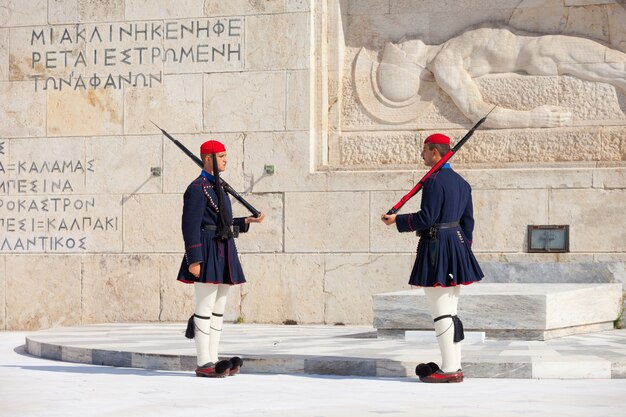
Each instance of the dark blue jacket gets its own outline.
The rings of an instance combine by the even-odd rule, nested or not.
[[[420,237],[416,259],[409,283],[413,285],[426,286],[447,286],[470,283],[481,279],[483,274],[471,250],[474,224],[471,186],[446,163],[442,169],[428,178],[424,183],[420,210],[416,213],[398,215],[395,220],[398,232],[416,232]],[[434,224],[458,222],[460,226],[438,230],[433,234],[428,232]]]
[[[209,230],[216,227],[218,223],[218,201],[214,184],[215,180],[212,175],[203,171],[201,175],[188,186],[184,194],[184,200],[182,216],[182,231],[185,248],[185,256],[180,269],[178,279],[185,282],[201,282],[235,284],[244,283],[245,279],[238,256],[234,238],[230,238],[224,241],[216,237],[216,230]],[[224,219],[241,233],[247,232],[250,226],[245,223],[245,217],[232,219],[232,206],[227,195],[223,192],[224,206]],[[202,262],[200,277],[195,277],[188,272],[189,265],[197,262]]]

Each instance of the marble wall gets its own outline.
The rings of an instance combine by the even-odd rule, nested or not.
[[[460,138],[472,122],[443,90],[432,90],[419,114],[385,111],[386,120],[376,119],[355,88],[355,61],[361,49],[367,52],[372,65],[380,65],[385,44],[420,38],[429,45],[440,44],[472,27],[488,24],[541,35],[560,34],[595,40],[613,51],[626,52],[626,8],[616,1],[523,0],[492,1],[362,0],[173,1],[9,0],[0,10],[0,329],[32,329],[88,323],[135,321],[184,321],[193,311],[193,288],[174,281],[182,256],[180,217],[184,187],[199,173],[197,167],[154,126],[155,122],[195,152],[203,141],[214,137],[226,143],[230,162],[224,178],[268,218],[237,241],[248,283],[231,290],[226,319],[250,322],[372,323],[372,294],[406,289],[417,240],[384,226],[378,219],[426,173],[418,154],[423,138],[435,130]],[[626,282],[625,214],[626,188],[626,93],[613,85],[565,76],[494,74],[476,79],[485,101],[521,111],[546,103],[571,110],[568,126],[482,129],[455,158],[454,163],[473,186],[476,221],[474,248],[492,282]],[[570,254],[526,254],[526,229],[528,224],[570,224]],[[404,212],[419,208],[419,194],[403,208]],[[248,213],[234,202],[238,216]]]

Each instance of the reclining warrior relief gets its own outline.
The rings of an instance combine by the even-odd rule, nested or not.
[[[485,100],[476,79],[491,74],[515,74],[543,76],[556,76],[567,75],[588,81],[607,83],[615,87],[620,94],[626,93],[626,54],[589,39],[574,36],[558,35],[531,36],[517,34],[506,28],[480,28],[470,30],[439,45],[428,45],[417,39],[385,44],[380,65],[372,60],[364,48],[359,52],[356,59],[353,73],[356,92],[360,102],[372,117],[384,123],[406,123],[415,119],[429,106],[439,89],[443,90],[467,118],[475,122],[491,110],[494,104]],[[546,104],[527,110],[519,110],[497,106],[486,122],[485,127],[498,128],[557,127],[572,124],[572,112],[566,108]]]

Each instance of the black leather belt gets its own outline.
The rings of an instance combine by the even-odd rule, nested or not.
[[[460,225],[459,221],[453,221],[455,222],[441,223],[437,223],[432,226],[432,227],[440,230],[443,229],[447,229],[457,227]]]
[[[203,225],[202,228],[203,231],[217,231],[217,226],[215,225]],[[232,226],[232,229],[231,227],[233,237],[237,238],[239,236],[239,232],[240,230],[238,226]]]

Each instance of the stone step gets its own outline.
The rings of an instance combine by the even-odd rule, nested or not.
[[[420,363],[441,363],[440,351],[434,335],[419,341],[377,338],[375,329],[369,326],[355,326],[240,324],[224,323],[220,349],[222,359],[238,356],[245,360],[242,373],[337,375],[356,377],[415,377],[415,367]],[[466,378],[539,378],[543,379],[598,378],[626,378],[626,328],[606,332],[566,337],[545,341],[494,340],[489,338],[482,343],[463,343],[462,366]],[[100,324],[42,330],[26,335],[25,351],[34,356],[48,359],[97,365],[193,372],[196,366],[196,352],[194,342],[184,337],[186,322],[170,323],[122,323]],[[100,373],[111,372],[103,369],[92,371]]]
[[[615,321],[620,315],[622,302],[622,285],[602,283],[596,284],[561,284],[478,283],[462,287],[459,302],[459,317],[462,321],[466,331],[484,331],[487,336],[506,339],[545,340],[568,335],[594,332],[612,329]],[[433,322],[422,288],[375,295],[373,299],[373,325],[377,330],[379,337],[404,337],[406,330],[433,330]]]
[[[404,339],[406,342],[424,344],[428,343],[432,343],[436,339],[436,335],[434,331],[417,331],[407,330],[404,335]],[[485,332],[464,332],[464,339],[463,341],[464,345],[471,344],[484,344],[486,335]]]

